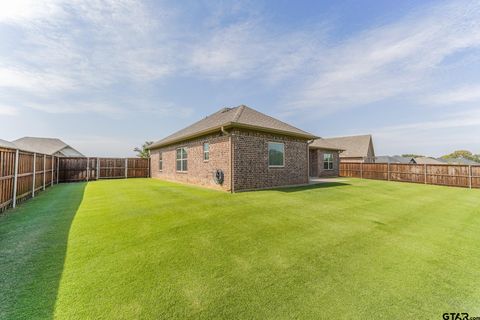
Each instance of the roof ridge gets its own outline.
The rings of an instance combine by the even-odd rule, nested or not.
[[[246,106],[244,105],[239,105],[235,115],[232,121],[233,122],[237,122],[239,119],[241,115],[245,109]]]

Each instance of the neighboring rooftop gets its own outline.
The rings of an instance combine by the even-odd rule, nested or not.
[[[346,151],[341,153],[341,157],[368,157],[370,147],[373,151],[373,144],[371,135],[359,135],[357,136],[349,136],[328,138],[324,138],[325,141],[336,148],[341,149]]]
[[[418,164],[445,164],[445,163],[434,158],[428,157],[416,157],[418,158],[414,158],[415,163]]]
[[[0,149],[1,147],[5,148],[16,149],[17,147],[12,143],[8,141],[0,139]]]
[[[480,165],[480,163],[466,158],[461,157],[459,158],[438,158],[439,161],[450,164],[469,165]]]
[[[27,137],[23,137],[12,142],[16,148],[23,150],[46,154],[51,155],[66,156],[71,157],[83,157],[85,156],[61,140],[56,138]]]
[[[172,134],[163,139],[156,142],[149,147],[150,149],[188,139],[220,130],[223,126],[226,129],[233,127],[245,128],[288,135],[301,137],[309,139],[314,139],[318,137],[274,118],[257,111],[244,105],[232,108],[224,108],[189,126]]]
[[[398,156],[378,156],[376,157],[375,158],[375,163],[389,163],[406,164],[411,163],[412,159],[413,158]]]

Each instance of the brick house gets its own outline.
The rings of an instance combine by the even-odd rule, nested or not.
[[[209,116],[149,146],[151,154],[151,176],[154,178],[195,184],[232,192],[281,186],[307,184],[309,180],[309,159],[310,155],[309,146],[316,136],[245,106],[242,105],[234,108],[224,108]]]

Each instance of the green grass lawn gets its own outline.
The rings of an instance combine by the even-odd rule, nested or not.
[[[412,319],[441,319],[444,312],[469,312],[471,316],[480,316],[480,190],[475,190],[353,179],[310,187],[232,194],[149,179],[132,179],[58,185],[0,217],[0,319],[138,319],[294,319],[369,318]]]

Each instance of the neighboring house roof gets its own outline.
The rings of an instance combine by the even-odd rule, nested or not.
[[[316,136],[269,116],[243,105],[232,108],[224,108],[189,126],[168,136],[164,139],[160,140],[149,146],[149,149],[151,149],[184,140],[221,130],[222,126],[225,129],[234,127],[239,128],[245,128],[254,130],[271,132],[281,134],[301,137],[309,139],[313,139],[317,138]]]
[[[415,163],[418,164],[445,164],[445,163],[433,158],[429,157],[416,157],[418,158],[414,158]]]
[[[331,138],[324,138],[325,141],[337,148],[345,150],[345,151],[341,153],[340,157],[344,158],[351,157],[359,157],[363,158],[368,157],[374,157],[373,144],[371,135],[360,135],[356,136],[335,137]],[[368,154],[371,149],[373,154]]]
[[[340,151],[344,151],[344,149],[342,149],[330,143],[324,139],[322,138],[317,138],[319,139],[315,139],[310,145],[309,143],[309,148],[318,149],[323,149]]]
[[[462,158],[438,158],[439,161],[450,164],[469,165],[480,165],[480,163],[472,160],[461,157]]]
[[[0,139],[0,147],[6,148],[17,149],[17,146],[16,146],[12,143],[8,141]]]
[[[40,153],[51,155],[57,154],[55,155],[74,157],[83,157],[85,156],[61,140],[56,138],[50,138],[28,137],[24,137],[13,141],[17,148],[24,150]]]
[[[400,156],[378,156],[376,157],[375,158],[375,163],[390,163],[407,164],[411,162],[413,158],[409,158]]]

